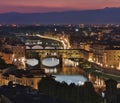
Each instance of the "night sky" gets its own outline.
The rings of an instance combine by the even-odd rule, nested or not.
[[[61,11],[78,10],[86,10],[95,9],[99,9],[107,7],[120,7],[120,0],[0,0],[0,13],[11,12],[20,12],[24,13],[28,12],[26,13],[39,12],[48,12]]]

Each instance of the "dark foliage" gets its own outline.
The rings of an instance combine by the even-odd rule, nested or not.
[[[63,100],[64,101],[68,101],[74,103],[101,103],[101,98],[95,91],[93,86],[91,82],[87,82],[82,86],[77,86],[73,83],[69,85],[64,82],[61,83],[54,80],[54,79],[47,77],[48,78],[43,78],[39,83],[39,92],[50,95],[51,96],[57,99]]]

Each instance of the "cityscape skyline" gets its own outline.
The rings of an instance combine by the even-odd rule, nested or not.
[[[120,67],[120,59],[119,61],[120,53],[120,24],[106,24],[102,25],[96,24],[87,25],[83,24],[73,25],[69,24],[65,25],[59,25],[55,24],[51,25],[41,25],[37,24],[33,25],[5,24],[1,24],[0,27],[0,89],[0,100],[4,103],[52,103],[100,103],[120,103]],[[18,13],[7,13],[14,15]],[[8,15],[5,17],[10,18]],[[108,102],[110,101],[116,101],[114,102]],[[109,12],[108,8],[106,11]]]
[[[120,103],[120,18],[120,0],[55,0],[1,0],[0,5],[0,103]]]
[[[76,0],[68,0],[70,1],[66,0],[67,1],[61,0],[51,0],[53,1],[47,0],[43,0],[45,1],[39,0],[35,0],[37,1],[31,0],[25,0],[27,1],[21,0],[22,1],[17,0],[13,0],[12,2],[8,0],[4,0],[4,1],[2,0],[0,4],[0,13],[12,12],[29,13],[33,13],[37,12],[41,13],[46,12],[59,12],[75,10],[87,10],[98,9],[102,9],[108,7],[120,7],[120,1],[118,0],[99,0],[95,1],[91,0],[80,0],[82,1]]]

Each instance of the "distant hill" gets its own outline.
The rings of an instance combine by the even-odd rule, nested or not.
[[[7,24],[15,23],[18,24],[33,24],[37,23],[44,24],[55,24],[53,23],[62,24],[66,24],[70,23],[75,24],[83,23],[87,24],[96,23],[102,24],[109,23],[120,24],[120,8],[104,8],[106,9],[91,10],[75,11],[59,12],[42,13],[16,13],[16,12],[0,14],[0,23]]]

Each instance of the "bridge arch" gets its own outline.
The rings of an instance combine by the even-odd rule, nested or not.
[[[54,67],[58,66],[60,62],[59,63],[59,58],[53,57],[46,57],[42,59],[42,65],[48,67]]]
[[[34,45],[34,47],[33,45],[31,49],[43,49],[43,47],[39,45]]]

